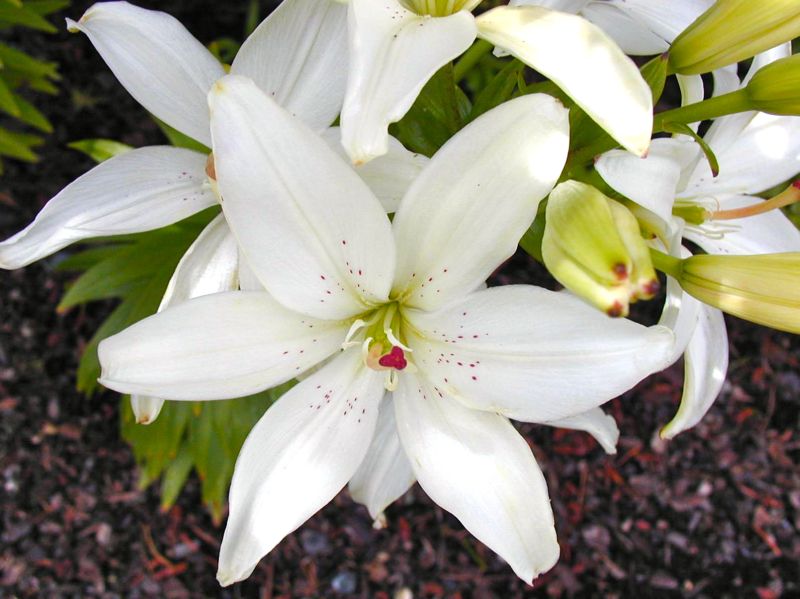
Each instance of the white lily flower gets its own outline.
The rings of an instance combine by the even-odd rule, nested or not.
[[[118,391],[185,400],[205,400],[246,395],[293,378],[322,363],[276,403],[253,428],[240,453],[230,492],[230,515],[220,554],[218,578],[224,586],[247,577],[265,554],[335,496],[351,480],[354,494],[376,516],[416,478],[426,492],[504,559],[527,582],[554,564],[559,552],[544,479],[526,442],[514,429],[507,418],[548,423],[594,409],[667,363],[674,337],[669,330],[606,317],[574,298],[526,285],[483,289],[485,278],[516,249],[517,242],[561,172],[568,148],[568,112],[550,96],[531,95],[508,102],[475,120],[438,151],[406,193],[391,225],[374,194],[321,139],[244,78],[230,75],[216,84],[210,96],[216,171],[226,217],[255,275],[267,291],[222,293],[194,299],[150,317],[100,344],[103,384]]]
[[[744,207],[769,207],[764,200],[753,195],[780,184],[800,172],[800,117],[776,116],[755,112],[725,116],[715,121],[704,138],[719,162],[719,173],[715,178],[700,148],[685,136],[653,140],[647,159],[636,159],[621,151],[611,151],[601,156],[596,163],[597,171],[611,187],[655,214],[673,255],[680,256],[680,236],[695,243],[709,253],[748,255],[800,251],[800,233],[792,222],[778,209],[746,216],[747,212],[740,212],[742,218],[730,218]],[[678,347],[686,345],[684,393],[678,414],[662,431],[663,436],[670,438],[695,425],[711,406],[722,388],[728,364],[727,336],[722,313],[686,295],[673,280],[669,282],[666,314],[679,305],[690,323],[687,334],[678,334]],[[715,72],[715,94],[732,91],[745,84],[759,68],[792,52],[787,43],[755,58],[750,71],[741,84],[731,68]],[[711,216],[699,225],[674,217],[673,212],[686,215],[692,209]]]
[[[341,115],[342,143],[354,163],[366,162],[387,152],[388,125],[400,119],[409,109],[424,85],[438,69],[465,51],[479,37],[512,54],[556,83],[584,110],[626,148],[637,155],[644,155],[649,144],[652,126],[652,95],[635,65],[601,29],[579,16],[538,6],[499,6],[474,18],[470,11],[479,4],[479,0],[436,1],[420,0],[350,0],[348,18],[350,62],[346,95]]]
[[[713,4],[713,0],[672,0],[668,3],[661,0],[510,0],[509,6],[539,6],[568,13],[579,14],[605,31],[620,47],[626,54],[647,56],[666,52],[675,38]]]

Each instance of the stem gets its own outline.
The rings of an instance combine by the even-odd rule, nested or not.
[[[471,46],[457,62],[454,67],[454,79],[457,84],[481,59],[481,58],[492,50],[493,45],[487,41],[479,39]]]
[[[747,111],[752,109],[747,90],[742,89],[737,91],[711,98],[697,103],[691,104],[656,114],[654,118],[653,131],[658,132],[664,131],[665,123],[674,122],[688,124],[716,118],[727,115]]]
[[[656,269],[678,280],[680,279],[682,268],[682,260],[673,257],[657,250],[651,248],[650,253],[653,265]]]

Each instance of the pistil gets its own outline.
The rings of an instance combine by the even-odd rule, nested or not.
[[[785,207],[800,201],[800,180],[793,182],[786,190],[768,200],[751,205],[735,209],[721,210],[709,213],[708,217],[713,220],[727,220],[744,218],[754,216]]]

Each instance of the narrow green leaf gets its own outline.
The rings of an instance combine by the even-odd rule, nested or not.
[[[663,54],[652,59],[640,68],[640,73],[650,88],[653,96],[653,104],[655,105],[661,98],[665,86],[667,74],[668,60],[667,54]]]
[[[26,0],[25,5],[26,8],[42,16],[46,16],[58,11],[70,5],[70,0]]]
[[[87,270],[98,263],[113,256],[120,250],[115,244],[114,246],[92,247],[69,256],[56,265],[55,270],[63,272],[70,272],[83,271]]]
[[[33,127],[45,133],[52,133],[53,129],[52,125],[48,119],[32,104],[17,94],[15,98],[16,103],[20,110],[18,117],[20,121]]]
[[[685,124],[681,123],[666,122],[662,126],[663,130],[670,133],[674,133],[686,135],[692,137],[696,143],[700,146],[708,163],[713,177],[716,177],[719,173],[719,164],[714,152],[703,138],[695,132],[692,128]]]
[[[4,64],[4,68],[10,71],[15,71],[28,79],[44,77],[55,80],[59,79],[56,63],[43,61],[36,59],[21,51],[15,49],[5,44],[0,43],[0,60]]]
[[[0,109],[14,117],[18,118],[21,114],[21,110],[16,101],[15,95],[9,87],[3,76],[2,71],[0,71]]]
[[[38,156],[33,152],[32,148],[37,147],[42,144],[44,140],[39,136],[23,133],[13,132],[0,127],[0,155],[25,161],[34,162],[38,160]]]
[[[201,143],[180,132],[151,114],[151,117],[159,127],[167,138],[170,144],[176,147],[184,148],[196,151],[204,154],[208,154],[212,151]]]
[[[53,33],[57,31],[55,27],[36,12],[28,9],[27,5],[19,6],[11,6],[7,4],[0,4],[0,23],[6,24],[12,26],[21,26],[49,33]]]
[[[133,149],[132,146],[110,139],[105,139],[98,138],[94,139],[86,139],[72,142],[66,145],[70,148],[82,152],[98,163],[102,162],[112,157],[123,153]]]
[[[520,75],[526,66],[518,60],[514,59],[507,64],[505,68],[492,79],[483,89],[476,98],[468,118],[469,121],[474,120],[481,115],[508,100],[513,96]]]
[[[185,443],[181,448],[174,460],[172,460],[165,470],[163,475],[161,489],[161,509],[165,511],[174,505],[187,480],[193,466],[192,454],[188,447]]]

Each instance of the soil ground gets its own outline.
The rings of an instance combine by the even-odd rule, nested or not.
[[[731,369],[723,394],[700,425],[671,442],[660,441],[656,432],[676,411],[683,377],[680,365],[652,377],[607,407],[617,417],[622,433],[617,456],[607,456],[587,434],[521,425],[547,475],[562,551],[560,563],[529,589],[508,567],[416,488],[387,510],[388,528],[373,531],[368,513],[343,493],[267,556],[247,582],[220,590],[213,576],[221,530],[201,508],[197,483],[191,480],[175,509],[159,514],[156,490],[138,491],[132,453],[118,435],[118,397],[109,392],[87,400],[73,389],[79,351],[110,306],[99,305],[58,315],[54,310],[67,277],[52,270],[55,258],[0,276],[0,514],[0,597],[163,597],[177,599],[191,597],[374,597],[380,599],[421,597],[756,597],[767,599],[800,595],[800,435],[800,378],[798,367],[798,338],[730,319]],[[0,184],[0,240],[26,225],[50,196],[91,166],[89,160],[66,148],[67,141],[106,136],[137,146],[164,142],[143,111],[121,88],[84,37],[62,33],[55,36],[26,36],[24,46],[40,56],[58,60],[62,66],[64,94],[43,106],[57,128],[37,165],[9,164]],[[245,3],[185,2],[147,2],[176,15],[205,43],[223,34],[239,38]],[[497,275],[500,282],[528,282],[537,277],[528,260],[518,256]],[[77,1],[67,13],[75,19],[89,3]]]

